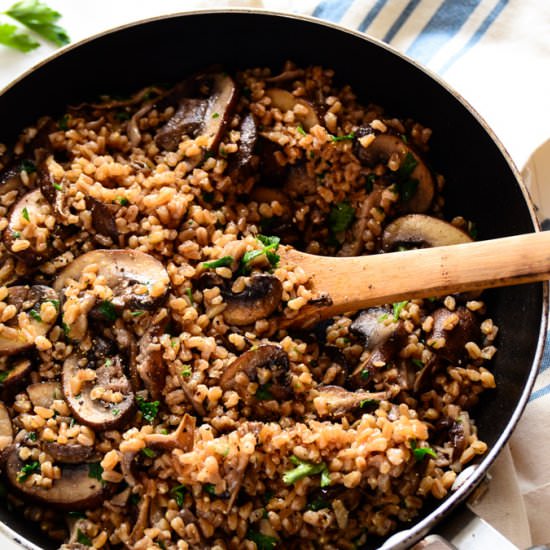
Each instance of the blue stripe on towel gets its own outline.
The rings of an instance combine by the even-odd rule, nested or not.
[[[366,31],[370,25],[374,20],[380,12],[388,0],[377,0],[375,4],[369,11],[363,20],[360,24],[358,28],[362,32]]]
[[[461,57],[474,46],[478,43],[489,28],[507,5],[509,0],[500,0],[484,20],[464,47],[448,60],[439,70],[440,73],[444,73]]]
[[[547,385],[532,393],[529,399],[530,402],[533,401],[550,393],[550,384]]]
[[[383,41],[389,43],[395,36],[408,19],[412,13],[417,7],[421,0],[410,0],[404,9],[383,38]]]
[[[408,49],[406,53],[413,58],[423,64],[427,64],[440,48],[457,33],[478,5],[480,4],[481,0],[465,0],[458,2],[455,0],[445,0],[441,5],[422,30],[421,33],[414,41]]]
[[[319,18],[333,22],[338,22],[343,16],[354,0],[326,0],[317,5],[312,15]]]

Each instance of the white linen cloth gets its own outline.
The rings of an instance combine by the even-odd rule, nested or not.
[[[103,30],[151,16],[197,9],[229,7],[256,7],[311,15],[365,32],[390,44],[440,75],[468,100],[485,119],[508,150],[517,166],[524,167],[528,183],[533,186],[535,198],[541,198],[541,218],[550,218],[550,195],[544,200],[543,176],[550,178],[550,142],[544,150],[543,144],[550,136],[550,2],[545,0],[187,0],[47,0],[48,4],[64,15],[59,24],[65,27],[74,42]],[[475,509],[520,548],[550,542],[550,355],[547,351],[528,407],[509,445],[499,457],[492,470],[493,479],[488,494]],[[35,51],[24,54],[0,46],[0,88],[54,51],[55,47],[44,44]],[[12,0],[0,0],[0,12],[12,5]],[[12,543],[0,539],[0,548],[10,548]],[[538,147],[542,147],[529,164],[528,159]]]

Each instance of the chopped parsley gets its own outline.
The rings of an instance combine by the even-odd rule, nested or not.
[[[28,313],[30,317],[39,322],[42,322],[42,319],[39,313],[39,312],[34,309],[30,309]]]
[[[26,221],[30,221],[30,218],[29,213],[27,207],[24,207],[22,210],[22,216]]]
[[[379,401],[375,399],[365,399],[360,401],[360,407],[362,408],[369,405],[374,405],[379,403]]]
[[[61,191],[63,190],[63,188],[61,184],[54,182],[52,182],[52,185],[56,190]]]
[[[52,303],[57,311],[59,311],[60,301],[56,299],[50,299],[52,300],[48,300],[48,302]]]
[[[179,508],[183,507],[184,503],[184,498],[186,490],[186,487],[183,485],[179,485],[175,487],[173,487],[170,491],[170,493],[174,498]]]
[[[366,182],[365,189],[369,194],[373,189],[374,183],[377,177],[375,173],[371,173],[366,176]]]
[[[70,115],[68,114],[64,114],[58,121],[58,126],[60,129],[65,131],[69,129],[68,123],[69,125]]]
[[[212,118],[216,119],[217,118],[220,116],[219,113],[216,112],[212,114]]]
[[[83,545],[90,547],[92,546],[92,540],[85,534],[79,529],[77,529],[77,542]]]
[[[297,128],[297,130],[301,135],[306,136],[307,134],[302,125],[298,125]]]
[[[149,423],[153,423],[155,419],[158,414],[160,404],[159,401],[154,401],[148,402],[140,395],[136,396],[136,400],[138,408],[142,413],[144,419]]]
[[[89,463],[88,466],[88,477],[99,481],[103,481],[102,475],[103,471],[103,468],[100,463]]]
[[[27,434],[27,438],[31,441],[33,441],[33,442],[37,440],[37,436],[36,432],[30,432]]]
[[[405,307],[408,304],[408,300],[399,302],[393,304],[393,314],[394,320],[398,320],[401,312]]]
[[[127,206],[130,204],[128,199],[124,197],[120,196],[119,196],[115,198],[115,202],[116,202],[122,206]]]
[[[143,310],[138,310],[130,312],[130,315],[133,317],[138,317],[144,314],[146,312]]]
[[[355,137],[355,132],[350,132],[349,134],[338,136],[331,135],[330,137],[332,142],[337,142],[347,140],[353,140]]]
[[[367,369],[363,369],[360,374],[360,377],[363,379],[368,379],[370,375],[370,371]]]
[[[382,322],[388,318],[388,313],[383,313],[377,318],[377,322]]]
[[[258,550],[274,550],[277,546],[279,542],[277,538],[267,535],[261,533],[255,530],[249,529],[246,535],[246,539],[251,541],[255,543]]]
[[[146,447],[142,449],[141,450],[142,454],[149,458],[153,458],[156,457],[156,453],[153,449]]]
[[[113,416],[118,416],[120,413],[120,409],[115,407],[111,409],[111,412]]]
[[[210,268],[227,267],[231,266],[234,260],[232,256],[224,256],[224,257],[214,260],[206,262],[203,262],[203,267]]]
[[[309,502],[306,506],[306,509],[309,510],[314,511],[318,511],[325,508],[329,508],[330,504],[321,497],[319,496],[313,500]]]
[[[265,383],[267,384],[260,385],[257,390],[255,395],[256,399],[261,400],[271,400],[275,398],[273,396],[269,389],[271,387],[271,383]]]
[[[108,300],[104,300],[99,303],[98,309],[101,315],[105,318],[110,321],[115,321],[117,317],[117,313],[112,303]]]
[[[243,256],[239,269],[241,273],[248,273],[249,269],[249,264],[256,258],[264,254],[272,267],[276,267],[280,260],[280,256],[276,252],[279,246],[280,238],[276,236],[270,236],[258,235],[256,239],[264,245],[263,249],[247,251]]]
[[[412,152],[408,152],[401,162],[398,172],[399,180],[397,185],[397,189],[403,201],[408,201],[415,193],[419,184],[418,179],[410,177],[418,164],[418,162]]]
[[[208,483],[204,485],[204,491],[210,495],[212,496],[216,496],[216,492],[215,485],[210,483]]]
[[[317,464],[304,461],[293,455],[289,460],[297,467],[283,474],[283,482],[288,485],[294,484],[299,480],[305,477],[314,475],[321,474],[320,486],[323,487],[330,485],[330,478],[327,466],[322,462]]]
[[[414,358],[411,360],[414,365],[418,368],[420,368],[420,369],[424,367],[424,364],[420,359]]]
[[[181,376],[187,378],[191,376],[192,372],[191,366],[189,364],[185,364],[180,372]]]
[[[417,447],[417,443],[415,439],[410,439],[410,446],[413,451],[414,459],[419,462],[423,460],[427,456],[434,457],[432,458],[437,458],[437,454],[433,448],[429,447]]]
[[[32,474],[40,471],[40,464],[37,460],[24,465],[21,469],[17,477],[17,482],[21,483],[28,479],[28,477]]]
[[[68,336],[70,332],[70,327],[64,322],[62,322],[62,328],[65,335],[66,336]]]
[[[355,217],[355,210],[348,201],[335,204],[331,209],[328,219],[329,227],[334,234],[344,232],[351,224]]]
[[[190,306],[191,304],[193,306],[195,302],[194,303],[193,292],[192,290],[189,286],[186,290],[186,294],[190,302]]]
[[[22,235],[21,234],[19,231],[12,231],[12,237],[17,239],[18,238]]]
[[[36,172],[36,165],[31,160],[25,159],[21,162],[20,167],[20,171],[24,171],[28,174],[30,174]]]
[[[0,44],[13,48],[25,53],[39,47],[40,44],[28,35],[21,32],[18,26],[7,23],[2,23],[0,26]]]

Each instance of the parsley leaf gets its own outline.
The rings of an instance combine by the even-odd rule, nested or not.
[[[153,449],[146,447],[142,449],[141,450],[142,454],[149,458],[154,458],[156,455],[155,451]]]
[[[258,235],[256,239],[264,245],[263,249],[247,251],[242,257],[239,271],[243,274],[248,273],[250,262],[261,255],[265,255],[272,267],[276,267],[280,260],[280,256],[274,252],[279,248],[280,238],[276,236],[272,236]]]
[[[401,312],[406,306],[408,304],[408,300],[399,302],[393,304],[393,312],[394,320],[398,320]]]
[[[63,190],[63,186],[58,183],[54,182],[52,182],[52,185],[56,190],[61,191]]]
[[[186,294],[189,300],[191,305],[194,306],[194,301],[192,288],[188,287],[186,290]]]
[[[275,398],[273,396],[269,389],[271,385],[271,383],[265,383],[267,384],[260,385],[257,390],[255,394],[256,399],[261,400],[271,400]]]
[[[23,33],[14,25],[3,23],[0,26],[0,44],[16,49],[24,53],[28,52],[40,46],[41,45],[28,35]]]
[[[424,364],[420,359],[414,358],[411,361],[416,367],[420,369],[424,367]]]
[[[328,508],[330,507],[329,503],[324,500],[324,499],[320,497],[316,497],[313,501],[309,502],[308,503],[306,507],[307,510],[318,511],[324,508]]]
[[[203,262],[203,267],[210,268],[227,267],[231,266],[234,260],[232,256],[224,256],[224,257],[214,260],[206,262]]]
[[[413,439],[409,440],[410,446],[413,451],[414,459],[419,462],[423,460],[427,456],[434,457],[432,458],[437,458],[437,454],[433,448],[429,447],[417,447],[417,442]]]
[[[331,135],[331,141],[333,142],[337,142],[347,140],[353,140],[355,137],[355,132],[350,132],[349,134],[338,136]]]
[[[328,470],[326,464],[322,462],[317,464],[304,461],[293,455],[290,459],[292,463],[297,467],[287,472],[283,476],[283,482],[288,485],[293,484],[304,477],[319,474],[321,474],[321,479],[320,483],[322,488],[330,485],[330,479]]]
[[[216,496],[216,489],[214,484],[208,483],[204,485],[204,491],[207,493],[212,496]]]
[[[130,315],[133,317],[138,317],[144,314],[146,312],[143,310],[138,310],[130,312]]]
[[[302,125],[298,125],[297,127],[297,131],[303,136],[306,136],[307,134]]]
[[[378,400],[374,399],[365,399],[360,401],[360,407],[363,408],[364,406],[378,404],[379,402]]]
[[[5,13],[38,34],[60,46],[68,44],[70,40],[65,30],[56,24],[62,15],[38,0],[23,0],[10,7]]]
[[[27,207],[24,207],[22,210],[22,216],[26,221],[30,221],[30,218],[29,213]]]
[[[35,473],[40,471],[40,464],[37,460],[24,465],[21,469],[17,477],[17,481],[20,483],[24,482],[31,474]]]
[[[174,487],[170,490],[170,494],[173,495],[174,498],[179,508],[183,507],[184,503],[184,496],[186,491],[186,487],[183,485],[179,485],[175,487]]]
[[[246,539],[251,541],[255,543],[258,550],[273,550],[276,548],[279,541],[277,538],[267,535],[265,535],[255,530],[249,529],[246,535]]]
[[[117,313],[112,303],[108,300],[104,300],[99,304],[98,309],[103,317],[110,321],[115,321],[117,317]]]
[[[20,171],[24,171],[28,174],[30,174],[36,172],[36,165],[31,160],[25,159],[21,162],[20,167]]]
[[[142,413],[144,419],[149,423],[153,423],[158,413],[160,404],[159,401],[154,401],[150,402],[146,401],[143,397],[138,395],[136,398],[137,405],[139,409]]]
[[[355,209],[351,206],[349,202],[346,201],[338,203],[333,206],[329,214],[328,220],[329,226],[333,233],[339,233],[345,231],[352,223],[355,217]]]
[[[187,378],[191,376],[192,372],[191,366],[189,364],[185,364],[183,367],[183,368],[180,373],[183,377]]]
[[[409,151],[401,162],[398,172],[399,182],[397,185],[397,189],[403,201],[407,201],[414,195],[419,184],[418,179],[410,177],[418,165],[418,162],[413,154]]]
[[[119,196],[115,198],[115,202],[119,203],[121,206],[125,206],[129,205],[129,201],[127,198],[120,196]]]
[[[39,322],[42,322],[42,319],[39,313],[39,312],[34,309],[30,309],[28,313],[30,317]]]
[[[103,468],[100,463],[89,463],[88,466],[88,477],[94,479],[101,481],[103,481],[102,475],[103,471]]]
[[[90,538],[84,533],[79,529],[77,529],[77,542],[82,545],[90,547],[92,546],[92,542]]]

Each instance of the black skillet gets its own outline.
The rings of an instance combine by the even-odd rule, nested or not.
[[[60,113],[65,106],[105,93],[127,93],[153,83],[175,82],[196,70],[214,64],[220,64],[228,69],[270,65],[277,71],[288,58],[300,65],[320,64],[336,69],[338,83],[350,83],[363,103],[374,102],[384,106],[389,113],[412,118],[433,129],[431,159],[435,169],[446,176],[446,218],[460,214],[477,223],[479,239],[488,239],[538,230],[533,209],[517,172],[502,146],[476,113],[454,92],[435,77],[383,44],[351,31],[308,18],[242,10],[229,12],[208,11],[164,17],[126,26],[101,35],[64,50],[25,75],[5,90],[0,97],[0,142],[11,143],[19,130],[41,115]],[[421,538],[463,501],[481,480],[511,434],[526,403],[536,375],[546,332],[546,285],[541,283],[485,292],[492,317],[500,328],[497,354],[493,364],[498,389],[487,393],[475,414],[481,438],[489,444],[489,450],[465,484],[444,501],[427,507],[424,515],[400,537],[394,548],[406,547]],[[29,548],[56,548],[42,536],[36,526],[0,508],[0,520],[17,534],[16,538]]]

